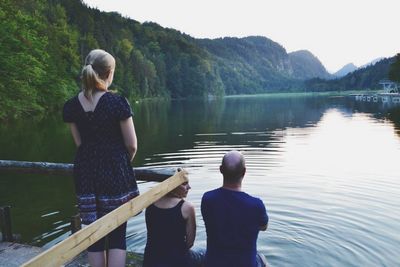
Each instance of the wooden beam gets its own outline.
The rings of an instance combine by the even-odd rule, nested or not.
[[[171,177],[142,194],[128,202],[101,218],[62,241],[24,264],[21,266],[28,267],[43,267],[60,266],[72,259],[84,250],[97,241],[125,222],[131,217],[136,215],[144,209],[174,189],[181,184],[187,181],[187,172],[182,170]]]
[[[10,160],[0,160],[0,170],[9,171],[28,173],[52,174],[61,175],[72,175],[73,168],[73,164],[60,163],[42,162],[15,161]],[[175,168],[168,168],[136,167],[133,168],[137,180],[148,181],[155,181],[159,182],[163,181],[175,173]]]

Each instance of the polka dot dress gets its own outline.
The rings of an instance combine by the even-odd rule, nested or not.
[[[72,122],[76,124],[81,137],[82,143],[77,150],[74,162],[74,172],[75,188],[77,196],[79,212],[83,223],[88,224],[138,195],[139,193],[134,173],[130,164],[130,156],[124,144],[123,138],[120,126],[120,121],[128,118],[133,115],[131,108],[127,100],[123,97],[106,91],[100,98],[94,111],[85,112],[78,99],[78,95],[65,102],[63,113],[63,120],[70,123]]]

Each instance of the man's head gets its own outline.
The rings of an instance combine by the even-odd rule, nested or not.
[[[245,160],[243,156],[240,152],[236,151],[230,151],[224,155],[221,166],[220,167],[220,171],[223,175],[224,179],[224,183],[234,184],[241,183],[242,179],[244,176],[246,171]]]

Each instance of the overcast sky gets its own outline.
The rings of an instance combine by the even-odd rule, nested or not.
[[[242,37],[253,35],[265,36],[280,44],[289,52],[305,49],[313,53],[329,71],[335,72],[347,63],[354,63],[357,67],[380,57],[390,57],[400,52],[400,0],[245,0],[141,0],[83,0],[90,6],[106,11],[116,11],[123,15],[141,22],[150,21],[155,22],[164,27],[173,28],[197,38]]]

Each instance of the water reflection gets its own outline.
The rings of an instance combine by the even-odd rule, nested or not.
[[[198,232],[195,246],[205,246],[205,231],[199,209],[201,197],[204,191],[220,186],[222,180],[217,170],[224,152],[234,149],[242,150],[246,157],[248,168],[244,189],[262,198],[267,206],[271,219],[269,230],[265,233],[260,234],[259,247],[273,266],[397,266],[400,240],[398,221],[400,214],[398,169],[396,161],[400,156],[400,112],[398,108],[372,105],[344,97],[335,98],[323,97],[246,97],[204,101],[145,102],[133,105],[135,113],[134,119],[139,141],[139,150],[134,165],[169,166],[183,166],[189,170],[192,188],[189,198],[197,208]],[[26,241],[49,246],[68,235],[67,227],[70,216],[75,214],[72,179],[65,177],[43,177],[0,173],[0,203],[12,204],[16,232],[20,232]],[[22,122],[6,126],[0,126],[1,145],[0,158],[25,160],[71,162],[74,149],[67,127],[57,118],[39,122]],[[143,253],[146,237],[143,213],[128,222],[128,248]],[[143,192],[155,183],[143,183],[139,186]]]

